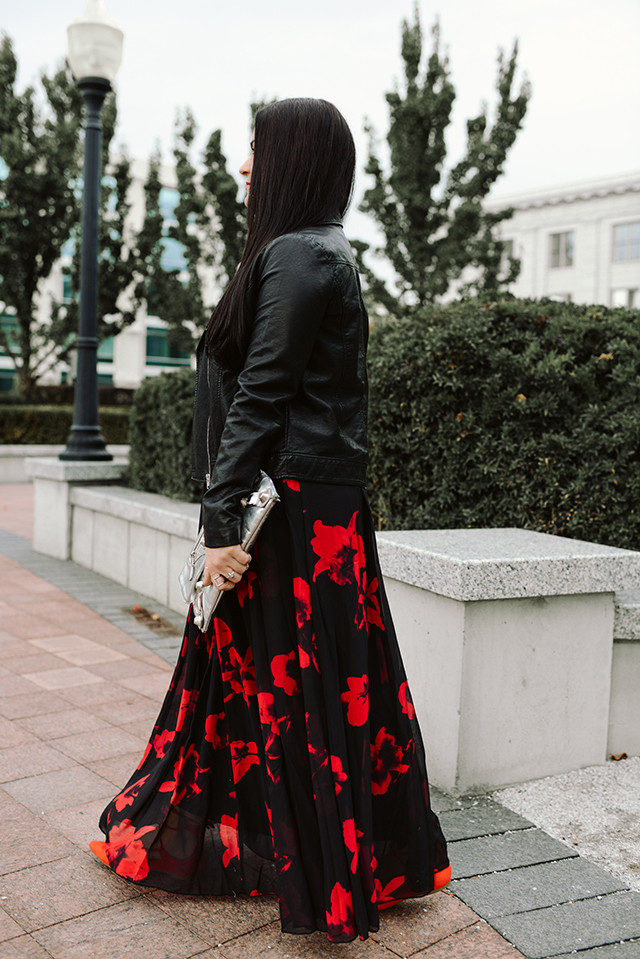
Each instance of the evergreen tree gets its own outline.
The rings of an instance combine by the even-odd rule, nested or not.
[[[446,172],[446,134],[455,97],[447,56],[441,52],[439,23],[433,27],[433,47],[422,72],[423,38],[417,7],[413,23],[403,20],[401,53],[404,69],[404,90],[386,94],[391,123],[386,137],[389,149],[389,173],[385,171],[374,150],[374,131],[369,125],[370,148],[366,172],[373,177],[373,185],[365,192],[361,209],[372,216],[384,235],[385,247],[374,252],[385,257],[393,267],[398,295],[393,295],[362,257],[369,246],[361,241],[355,246],[367,286],[367,297],[374,308],[397,314],[444,297],[453,287],[459,292],[492,295],[516,278],[520,264],[512,258],[504,268],[504,245],[496,236],[496,226],[513,213],[510,209],[488,215],[481,205],[501,173],[508,153],[523,122],[531,92],[526,79],[517,92],[513,92],[518,50],[516,41],[509,57],[499,52],[497,85],[498,103],[495,120],[490,123],[486,106],[467,123],[467,142],[464,157]]]
[[[19,94],[15,88],[17,62],[10,39],[5,34],[0,44],[0,294],[4,312],[16,315],[13,330],[0,326],[0,349],[11,357],[18,374],[21,394],[28,399],[38,378],[55,365],[69,348],[66,330],[57,330],[58,337],[52,337],[49,323],[38,317],[39,284],[48,277],[79,217],[78,180],[80,168],[80,134],[82,98],[66,65],[51,77],[41,76],[47,103],[43,111],[31,86]]]
[[[178,200],[168,221],[161,210],[161,154],[157,151],[152,158],[145,190],[145,219],[137,241],[137,249],[142,265],[141,278],[136,288],[137,300],[146,304],[148,314],[156,316],[168,323],[168,341],[180,350],[191,351],[208,320],[217,292],[203,283],[203,269],[213,267],[219,289],[233,276],[244,247],[246,224],[244,205],[238,200],[238,183],[228,171],[221,145],[221,131],[216,129],[209,138],[203,154],[203,172],[198,171],[191,161],[191,152],[197,131],[193,114],[188,110],[177,117],[173,154],[175,163]],[[183,262],[179,268],[167,266],[166,254],[168,240],[180,244]]]

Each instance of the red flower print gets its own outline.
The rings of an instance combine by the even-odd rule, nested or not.
[[[329,936],[337,936],[344,937],[352,931],[353,923],[353,904],[351,891],[344,888],[340,883],[336,882],[332,890],[331,897],[331,909],[326,911],[326,917]]]
[[[348,722],[353,726],[361,726],[365,724],[368,718],[369,712],[368,683],[368,678],[366,674],[361,677],[347,677],[347,682],[349,687],[348,691],[341,694],[342,701],[348,704],[347,715]]]
[[[253,764],[259,764],[259,759],[257,751],[257,744],[254,742],[245,742],[237,740],[230,743],[230,747],[234,782],[237,784]]]
[[[151,751],[152,747],[151,742],[149,742],[146,747],[143,755],[137,767],[136,771],[139,771],[144,765]]]
[[[290,489],[295,492],[300,492],[300,484],[298,480],[290,479],[283,479],[283,483]]]
[[[311,606],[310,587],[308,582],[300,576],[293,579],[293,589],[297,623],[298,629],[302,629],[311,618]]]
[[[146,775],[138,780],[128,787],[117,796],[114,803],[116,809],[119,813],[128,806],[132,805],[144,783],[146,782],[150,775]]]
[[[230,700],[234,693],[242,694],[247,704],[249,697],[256,694],[256,688],[255,667],[251,648],[247,649],[243,659],[234,647],[229,649],[229,662],[230,668],[222,672],[222,679],[230,684],[232,691],[225,698],[225,702]]]
[[[402,762],[403,756],[403,748],[397,745],[394,736],[387,733],[384,726],[379,731],[375,741],[371,746],[371,759],[372,795],[378,795],[386,793],[393,780],[397,780],[399,776],[407,772],[409,765]]]
[[[380,603],[377,593],[379,584],[378,578],[376,576],[367,588],[367,593],[366,602],[367,606],[366,611],[366,618],[368,623],[384,630],[384,625],[382,621]]]
[[[352,853],[351,871],[354,875],[357,871],[358,851],[358,846],[355,827],[355,823],[353,818],[343,821],[343,839],[348,850]]]
[[[223,866],[227,867],[232,859],[239,858],[239,846],[237,824],[237,815],[233,817],[226,815],[222,815],[220,825],[220,838],[225,848],[223,855]]]
[[[416,714],[407,682],[405,681],[400,686],[398,692],[399,701],[402,707],[402,712],[407,715],[410,720],[414,719]]]
[[[246,599],[252,599],[254,591],[254,586],[258,576],[255,570],[249,569],[242,577],[236,588],[236,593],[240,606],[243,607]]]
[[[292,696],[300,691],[300,687],[298,679],[296,667],[296,656],[294,651],[287,654],[281,654],[274,656],[271,662],[271,669],[275,686],[283,689],[286,695]]]
[[[163,758],[169,745],[175,739],[175,731],[163,730],[152,737],[151,744],[156,754],[157,758]]]
[[[186,717],[193,713],[198,695],[198,689],[188,690],[183,688],[176,725],[176,731],[180,731],[184,724]]]
[[[226,717],[224,712],[213,714],[206,716],[205,725],[205,739],[212,744],[215,750],[225,748],[228,744],[228,734],[226,722]]]
[[[173,774],[174,779],[163,782],[158,788],[159,793],[173,791],[170,800],[170,804],[179,804],[188,792],[192,795],[196,795],[201,792],[201,788],[197,785],[197,779],[201,772],[208,771],[199,767],[199,754],[192,743],[185,753],[181,747],[178,759],[174,766]]]
[[[119,875],[134,880],[144,879],[149,873],[147,858],[147,851],[140,840],[142,836],[155,831],[157,827],[153,826],[142,827],[136,830],[130,819],[125,819],[110,831],[106,849],[108,858],[111,864],[120,857],[114,868]]]
[[[348,777],[343,767],[340,757],[331,754],[331,767],[334,779],[334,784],[336,796],[340,793],[342,787],[341,784],[347,781]]]
[[[405,876],[399,876],[391,880],[383,887],[378,879],[375,880],[375,889],[372,898],[372,902],[384,903],[394,899],[394,893],[405,883]]]
[[[229,645],[233,639],[231,631],[227,624],[216,616],[214,616],[213,621],[214,631],[216,640],[216,644],[219,652],[224,647]]]
[[[360,582],[363,550],[361,537],[356,531],[356,519],[359,511],[355,511],[347,527],[325,525],[318,519],[314,524],[314,537],[311,541],[312,550],[320,557],[316,564],[313,577],[314,583],[322,572],[328,572],[330,578],[339,585]]]

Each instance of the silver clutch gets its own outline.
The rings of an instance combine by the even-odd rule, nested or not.
[[[222,595],[221,591],[212,584],[205,587],[202,582],[205,560],[204,528],[202,527],[179,576],[179,585],[185,602],[193,605],[195,625],[202,631],[207,632],[214,611]],[[245,551],[249,551],[255,542],[261,528],[273,507],[280,499],[276,491],[274,483],[268,475],[261,470],[257,485],[248,496],[241,501],[243,508],[241,530],[242,539],[241,546]]]

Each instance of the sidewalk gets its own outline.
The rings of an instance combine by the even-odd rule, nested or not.
[[[366,941],[331,947],[322,933],[300,938],[280,935],[276,903],[269,900],[195,899],[132,886],[103,867],[86,848],[90,839],[99,838],[96,822],[101,810],[137,766],[166,689],[181,639],[181,618],[160,605],[79,567],[31,551],[31,486],[0,486],[0,875],[0,959],[237,959],[339,956],[378,959],[409,956],[430,959],[533,959],[567,955],[577,948],[586,959],[640,959],[640,894],[516,814],[488,798],[453,800],[434,790],[433,800],[449,842],[455,878],[450,890],[382,913],[380,931]]]

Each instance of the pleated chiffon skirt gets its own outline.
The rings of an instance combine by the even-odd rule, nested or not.
[[[428,894],[434,887],[434,871],[448,866],[445,840],[430,803],[423,745],[382,583],[371,516],[362,488],[283,479],[277,483],[281,498],[261,532],[250,568],[237,588],[223,596],[208,633],[199,632],[189,610],[183,642],[171,683],[141,762],[122,791],[107,806],[100,819],[111,869],[131,881],[187,895],[274,894],[279,900],[282,929],[290,934],[326,930],[331,942],[349,941],[379,928],[378,903]]]

